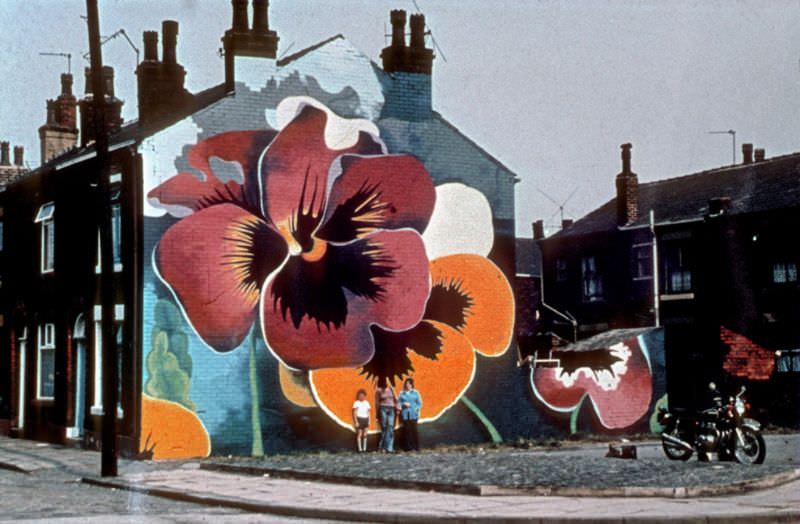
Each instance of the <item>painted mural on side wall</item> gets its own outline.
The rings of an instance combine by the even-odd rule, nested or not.
[[[610,369],[623,396],[592,388],[576,360],[577,376],[530,379],[530,370],[519,367],[513,339],[514,305],[508,262],[513,266],[513,174],[437,114],[414,100],[391,100],[395,96],[414,97],[339,36],[281,68],[268,61],[238,57],[236,92],[143,141],[141,146],[144,198],[144,271],[141,454],[157,459],[226,454],[256,455],[302,449],[350,449],[353,443],[352,406],[359,388],[372,394],[378,381],[385,378],[398,392],[405,378],[412,377],[423,399],[419,427],[423,445],[510,440],[594,428],[612,433],[642,426],[663,392],[663,370],[650,363],[647,349],[625,339],[625,349],[613,346]],[[619,407],[636,413],[608,419],[614,403],[634,390],[642,398]],[[405,75],[402,85],[430,86],[430,76]],[[378,432],[374,416],[368,431]]]

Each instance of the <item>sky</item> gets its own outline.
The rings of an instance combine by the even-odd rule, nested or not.
[[[386,40],[390,9],[423,10],[438,47],[434,67],[433,107],[517,174],[517,235],[531,236],[531,221],[542,218],[551,234],[560,224],[559,204],[571,196],[564,206],[565,218],[578,218],[614,196],[614,176],[620,171],[619,144],[633,142],[632,165],[641,183],[731,164],[731,135],[707,133],[735,129],[737,145],[747,141],[765,149],[768,157],[800,151],[800,2],[784,0],[567,1],[533,0],[271,0],[269,25],[280,34],[279,58],[339,33],[377,62]],[[65,58],[38,55],[42,52],[71,53],[76,94],[83,93],[83,55],[88,49],[84,0],[0,0],[0,139],[24,146],[29,166],[39,166],[38,127],[44,123],[46,100],[59,94],[59,74],[67,68]],[[187,70],[186,87],[195,92],[220,83],[224,80],[220,38],[231,22],[230,0],[100,0],[101,35],[108,36],[123,28],[141,51],[143,30],[159,30],[163,18],[179,22],[178,59]],[[125,101],[123,117],[136,118],[136,54],[121,36],[103,45],[103,62],[116,68],[116,95]]]

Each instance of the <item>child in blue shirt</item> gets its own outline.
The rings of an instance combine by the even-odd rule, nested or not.
[[[400,394],[398,399],[401,410],[400,414],[404,429],[404,450],[409,451],[414,450],[419,452],[418,423],[422,402],[421,396],[418,391],[414,388],[414,382],[412,378],[407,378],[404,383],[404,389]]]

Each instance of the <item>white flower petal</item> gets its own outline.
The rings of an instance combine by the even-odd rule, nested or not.
[[[280,102],[276,110],[276,117],[278,129],[282,129],[295,118],[304,107],[309,105],[324,111],[328,117],[325,130],[325,138],[326,146],[333,150],[342,150],[353,146],[358,142],[359,132],[364,131],[377,139],[380,131],[374,123],[366,119],[347,119],[339,116],[322,103],[310,97],[299,96],[286,98]]]
[[[487,199],[480,191],[460,183],[447,183],[436,187],[436,204],[428,226],[423,234],[423,238],[428,256],[431,259],[453,254],[465,253],[487,256],[493,247],[494,233],[491,208]]]

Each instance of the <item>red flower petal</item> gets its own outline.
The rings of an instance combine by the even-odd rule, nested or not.
[[[260,176],[264,206],[263,213],[282,229],[287,231],[293,227],[293,221],[297,221],[300,212],[314,216],[316,220],[320,218],[325,204],[328,173],[334,158],[346,153],[359,153],[368,154],[381,152],[380,145],[365,133],[361,133],[356,144],[346,149],[338,150],[328,148],[325,141],[325,129],[328,117],[323,110],[307,105],[301,109],[297,116],[281,131],[269,146],[260,166]]]
[[[422,233],[427,225],[435,205],[436,193],[430,176],[421,162],[409,155],[390,155],[363,157],[347,155],[340,158],[342,173],[333,183],[322,226],[316,236],[330,241],[345,242],[381,229],[413,228]]]
[[[275,136],[275,131],[263,131],[233,131],[218,134],[197,143],[187,155],[188,163],[203,174],[203,179],[192,173],[182,172],[169,179],[148,193],[148,198],[166,206],[180,206],[194,211],[212,202],[228,201],[237,202],[250,202],[255,208],[259,200],[258,185],[256,177],[259,158],[264,149]],[[235,181],[221,182],[213,172],[209,163],[212,157],[239,163],[245,178],[243,184]]]
[[[287,248],[282,238],[261,219],[241,208],[231,204],[220,204],[199,211],[181,220],[168,229],[159,242],[155,255],[155,266],[164,282],[170,287],[198,335],[212,348],[219,351],[229,351],[238,346],[247,334],[254,320],[261,284],[266,276],[285,259]]]
[[[571,376],[575,379],[570,386],[565,384],[561,368],[549,368],[539,367],[532,370],[531,379],[534,394],[551,409],[562,412],[568,412],[578,407],[581,398],[586,392],[592,401],[592,405],[602,425],[610,429],[618,429],[628,427],[636,422],[647,413],[652,395],[652,379],[650,369],[636,338],[623,342],[630,354],[625,363],[626,370],[616,376],[619,383],[605,390],[594,377],[593,371],[611,374],[608,370],[593,370],[587,367],[577,369]]]
[[[420,322],[430,290],[428,263],[420,235],[412,230],[378,232],[345,246],[328,246],[326,255],[312,263],[293,256],[270,280],[261,300],[262,329],[269,347],[282,362],[295,369],[311,369],[360,366],[373,357],[374,346],[369,326],[375,323],[386,329],[398,331],[409,329]],[[319,296],[329,297],[321,304]]]

